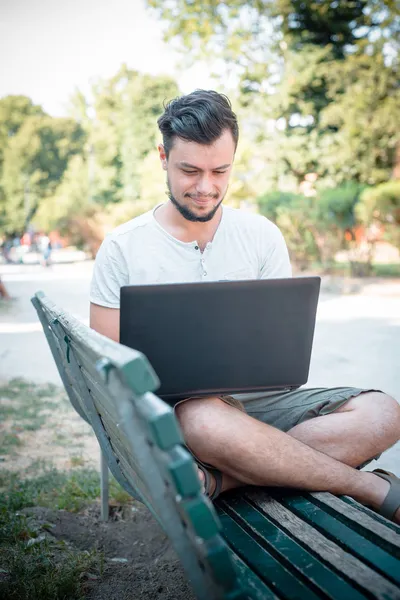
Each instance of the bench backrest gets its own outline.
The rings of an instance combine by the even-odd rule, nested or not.
[[[61,310],[42,293],[38,292],[32,299],[67,393],[74,408],[92,426],[112,474],[125,490],[148,507],[168,535],[198,598],[206,600],[217,598],[228,600],[243,598],[229,549],[220,534],[220,523],[212,504],[202,493],[194,460],[183,445],[183,438],[173,410],[153,393],[159,385],[158,378],[144,355],[112,341],[89,328],[70,315]]]

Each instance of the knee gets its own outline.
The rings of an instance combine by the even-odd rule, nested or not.
[[[195,399],[186,401],[180,404],[176,408],[176,415],[182,429],[185,441],[192,451],[197,453],[197,450],[205,446],[210,441],[212,434],[217,428],[217,423],[227,408],[229,408],[223,401],[215,397],[207,397],[209,398]]]
[[[392,444],[396,442],[400,439],[400,405],[394,398],[382,392],[368,392],[350,400],[349,402],[353,402],[353,406],[361,417],[362,412],[364,422],[368,420],[375,425],[377,431],[381,431],[384,436],[388,438],[389,442]]]

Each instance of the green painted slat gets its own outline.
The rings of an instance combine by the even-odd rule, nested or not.
[[[193,458],[186,449],[181,446],[177,446],[169,451],[167,468],[174,483],[177,491],[181,496],[185,498],[199,494],[201,490],[201,486]]]
[[[242,590],[238,589],[240,590],[236,590],[226,593],[224,596],[224,600],[248,600],[248,596],[244,594]]]
[[[160,383],[157,375],[147,358],[139,352],[137,357],[136,357],[119,369],[126,383],[136,394],[140,395],[146,392],[153,392],[159,387]]]
[[[283,597],[286,600],[316,600],[319,598],[313,590],[300,581],[269,552],[260,544],[246,531],[226,513],[221,511],[219,515],[222,526],[222,533],[233,550],[239,555],[260,578],[266,585],[274,590],[279,597]]]
[[[229,551],[227,546],[220,536],[215,536],[213,539],[208,541],[206,545],[206,550],[204,555],[213,573],[215,581],[225,589],[229,593],[239,594],[237,593],[243,591],[237,577],[237,574],[231,561]]]
[[[326,536],[358,558],[386,576],[390,580],[400,585],[400,560],[391,555],[358,533],[338,519],[327,513],[309,500],[310,499],[300,496],[284,496],[281,500],[283,504],[289,507],[297,514],[306,520]]]
[[[387,528],[391,530],[400,535],[400,526],[393,522],[389,521],[381,515],[372,510],[365,506],[361,505],[351,498],[346,496],[340,496],[341,500],[347,504],[355,508],[359,511],[364,513],[370,516],[375,520],[382,524]]]
[[[268,587],[234,551],[229,547],[228,549],[232,563],[233,563],[244,591],[245,597],[254,600],[279,600],[278,596]],[[223,523],[224,518],[230,518],[222,509],[221,507],[218,507],[218,514]]]
[[[183,498],[179,503],[180,512],[185,520],[187,519],[196,535],[202,539],[209,540],[220,532],[220,524],[213,506],[210,503],[201,493],[197,497],[187,499]]]
[[[162,450],[167,450],[173,447],[174,445],[183,443],[183,437],[175,416],[173,410],[159,398],[152,394],[147,394],[137,402],[137,406],[138,410],[141,414],[147,423],[149,434],[153,442]]]
[[[305,579],[310,581],[328,598],[335,600],[339,598],[350,598],[354,600],[365,600],[365,595],[356,590],[352,585],[342,579],[340,575],[330,569],[317,557],[305,549],[266,514],[244,499],[235,499],[228,503],[224,503],[224,507],[230,516],[239,522],[242,527],[248,526],[255,530],[249,533],[264,547],[281,561],[291,572],[295,571],[294,576],[302,575]]]

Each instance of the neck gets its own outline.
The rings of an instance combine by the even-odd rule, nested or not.
[[[188,242],[197,241],[201,247],[205,247],[207,243],[212,241],[220,223],[222,216],[222,204],[218,209],[216,213],[210,221],[204,222],[195,222],[189,221],[182,216],[170,200],[166,203],[158,208],[154,215],[159,224],[169,233],[177,239],[183,242]]]

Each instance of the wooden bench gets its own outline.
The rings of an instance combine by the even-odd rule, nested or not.
[[[103,337],[60,309],[40,292],[32,298],[64,385],[74,408],[93,428],[101,449],[102,518],[108,517],[108,468],[125,490],[148,507],[168,536],[182,564],[187,577],[198,599],[313,600],[323,598],[346,600],[374,599],[400,600],[400,528],[347,497],[339,498],[326,493],[302,493],[249,487],[222,495],[213,505],[201,492],[194,461],[183,445],[182,435],[172,409],[153,393],[158,387],[158,379],[147,359],[141,354]]]

